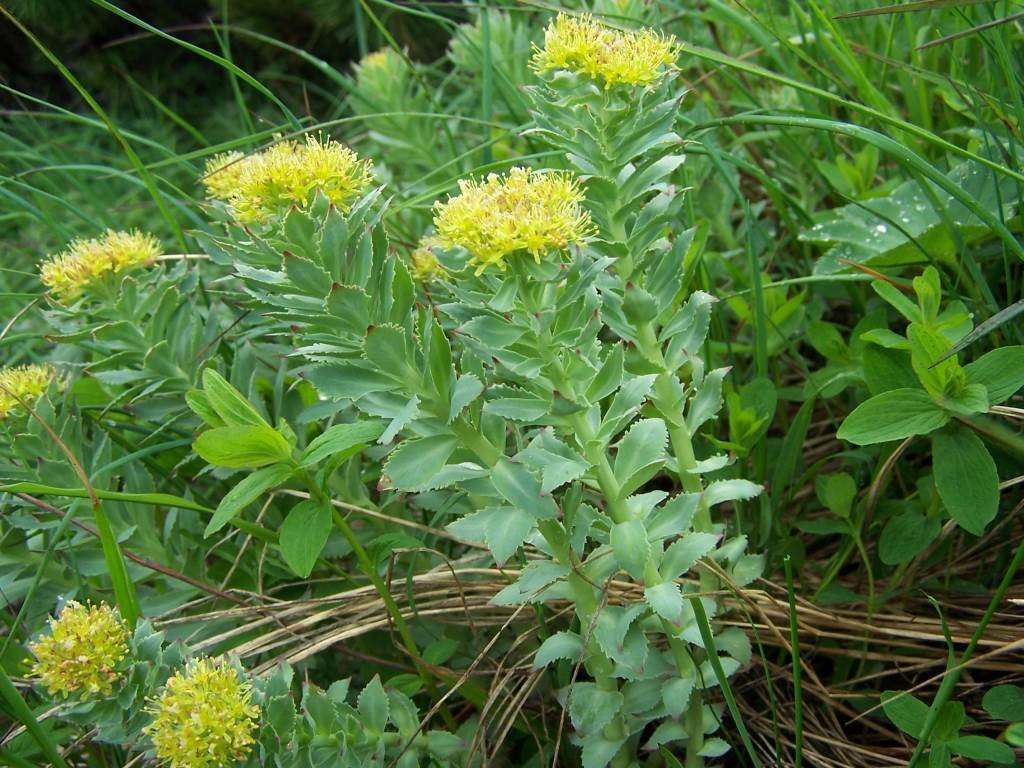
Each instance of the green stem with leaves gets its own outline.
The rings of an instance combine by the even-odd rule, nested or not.
[[[334,507],[328,495],[307,470],[301,470],[298,474],[313,498],[319,503],[331,510],[334,522],[351,547],[359,565],[360,569],[375,589],[382,600],[418,674],[433,697],[436,692],[435,681],[430,671],[425,665],[417,645],[403,616],[387,585],[379,574],[365,549],[344,515]],[[448,726],[454,728],[457,724],[447,708],[442,707],[441,712]]]

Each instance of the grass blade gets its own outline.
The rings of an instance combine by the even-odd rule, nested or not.
[[[129,161],[141,177],[161,214],[170,227],[182,249],[187,249],[182,229],[168,207],[156,184],[155,180],[129,143],[101,106],[56,55],[47,47],[26,27],[0,4],[0,12],[13,23],[54,66],[87,103],[105,125],[115,139],[121,146]]]
[[[798,623],[791,558],[786,554],[784,562],[789,607],[790,633],[790,648],[794,693],[795,768],[800,768],[803,761],[803,715],[802,664],[799,643]]]
[[[7,710],[22,724],[37,743],[51,765],[57,768],[68,768],[68,765],[62,756],[56,744],[45,730],[41,726],[33,713],[12,683],[5,670],[0,665],[0,697],[4,700]]]

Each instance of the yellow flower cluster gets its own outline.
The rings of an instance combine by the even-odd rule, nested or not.
[[[0,369],[0,419],[4,418],[10,413],[20,407],[22,401],[30,405],[37,399],[44,394],[54,377],[54,369],[47,365],[27,365]]]
[[[550,252],[584,240],[593,229],[589,215],[581,206],[584,195],[575,177],[565,172],[543,172],[517,167],[504,176],[491,174],[483,181],[463,180],[459,182],[460,194],[443,203],[436,203],[434,222],[440,243],[446,247],[460,246],[468,250],[478,275],[491,264],[503,270],[508,256],[525,250],[539,262],[542,256]]]
[[[424,238],[410,254],[409,259],[412,277],[419,282],[427,282],[445,275],[445,269],[440,263],[431,247],[438,244],[435,238]]]
[[[351,149],[330,139],[308,136],[304,142],[288,140],[282,141],[261,152],[247,156],[234,152],[214,156],[207,162],[203,179],[209,198],[226,201],[232,208],[236,217],[242,222],[260,222],[274,215],[284,215],[291,207],[308,208],[319,191],[337,208],[345,212],[371,182],[371,162],[358,157]]]
[[[394,49],[388,47],[370,53],[357,64],[357,72],[360,78],[369,78],[378,82],[382,77],[402,78],[408,71],[405,61]]]
[[[159,243],[154,236],[136,230],[129,232],[109,230],[99,238],[75,240],[62,252],[47,259],[40,267],[41,280],[58,299],[67,300],[75,298],[91,285],[106,277],[119,274],[134,267],[150,263],[163,253]]]
[[[228,200],[239,187],[243,169],[247,157],[243,152],[231,151],[214,156],[206,161],[202,182],[206,189],[207,196],[212,199]]]
[[[657,81],[668,67],[674,63],[678,54],[678,46],[674,38],[647,28],[633,31],[621,31],[598,23],[588,14],[577,16],[560,14],[546,27],[544,48],[536,47],[530,66],[538,73],[561,69],[577,73],[603,83],[606,88],[618,85],[649,85]]]
[[[65,606],[59,617],[50,621],[50,633],[29,646],[36,659],[32,673],[52,695],[78,693],[84,696],[109,695],[121,675],[117,667],[128,654],[129,631],[117,613],[107,605],[87,606],[72,601]]]
[[[252,688],[226,660],[204,658],[190,661],[183,671],[176,672],[168,681],[162,694],[152,702],[149,710],[154,720],[144,729],[154,744],[157,760],[171,768],[220,768],[245,760],[253,747],[259,709],[252,701]]]

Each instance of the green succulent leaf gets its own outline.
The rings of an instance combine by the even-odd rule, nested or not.
[[[544,492],[541,481],[524,465],[502,457],[491,470],[491,480],[500,495],[520,513],[532,518],[540,518],[553,519],[558,515],[558,510],[554,500],[549,493]]]
[[[616,524],[612,527],[610,537],[611,546],[619,566],[625,570],[635,579],[642,579],[650,548],[644,524],[638,520],[628,520]]]
[[[546,638],[536,653],[533,664],[535,669],[541,669],[553,661],[561,659],[575,662],[582,656],[584,649],[581,637],[576,633],[564,631],[560,631]]]
[[[668,432],[665,423],[660,419],[645,419],[635,423],[617,444],[614,468],[614,473],[620,485],[620,493],[625,496],[631,493],[652,477],[665,462],[665,450],[668,440]]]
[[[395,489],[410,491],[422,490],[430,487],[432,479],[444,468],[448,460],[458,445],[458,440],[453,434],[440,434],[427,437],[417,438],[403,441],[391,452],[383,469],[383,474]]]

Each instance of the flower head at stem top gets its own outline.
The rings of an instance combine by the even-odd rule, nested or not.
[[[72,601],[63,608],[60,616],[50,621],[50,632],[29,646],[36,659],[31,672],[51,694],[65,696],[75,693],[84,697],[109,695],[122,674],[118,666],[128,654],[129,629],[115,610],[106,605],[85,605]]]
[[[554,70],[564,70],[588,77],[609,88],[617,85],[646,86],[657,82],[675,61],[678,54],[678,44],[673,37],[648,29],[621,31],[595,21],[589,14],[575,15],[559,14],[546,28],[544,46],[536,48],[530,65],[538,74]]]
[[[47,258],[40,267],[41,280],[58,300],[66,301],[76,298],[93,285],[109,277],[118,275],[136,267],[151,264],[162,252],[159,242],[152,235],[135,230],[129,232],[108,230],[98,238],[73,240],[63,252]]]
[[[538,262],[547,254],[584,241],[594,229],[589,215],[582,207],[584,194],[576,178],[567,172],[537,171],[515,166],[504,176],[490,174],[483,181],[460,180],[460,194],[435,205],[434,223],[439,241],[444,247],[465,247],[478,275],[491,264],[503,270],[509,257],[520,252],[528,253]]]
[[[253,748],[255,731],[259,716],[259,707],[252,702],[252,686],[241,678],[239,672],[224,659],[203,658],[191,661],[169,679],[163,692],[151,703],[148,709],[154,720],[144,729],[152,741],[158,761],[172,768],[220,768],[245,760]]]
[[[415,249],[409,254],[409,266],[411,275],[417,282],[426,283],[444,276],[446,272],[431,247],[438,245],[435,238],[428,237],[422,239]]]
[[[207,196],[212,199],[223,200],[228,200],[239,187],[245,164],[251,158],[240,151],[231,151],[215,155],[206,161],[201,181],[206,189]]]
[[[203,181],[209,197],[226,202],[240,222],[263,222],[273,215],[283,215],[293,207],[307,210],[320,192],[332,205],[343,211],[348,211],[354,201],[370,184],[372,163],[359,158],[350,148],[328,138],[308,136],[304,142],[284,140],[259,153],[243,156],[238,153],[228,153],[212,157],[207,163]]]
[[[404,58],[395,49],[388,47],[367,54],[356,66],[356,73],[361,85],[372,88],[393,88],[395,83],[407,80],[409,73],[409,68]]]
[[[44,394],[55,377],[55,371],[50,365],[42,364],[29,365],[0,368],[0,419],[17,410],[24,404],[29,406]]]

